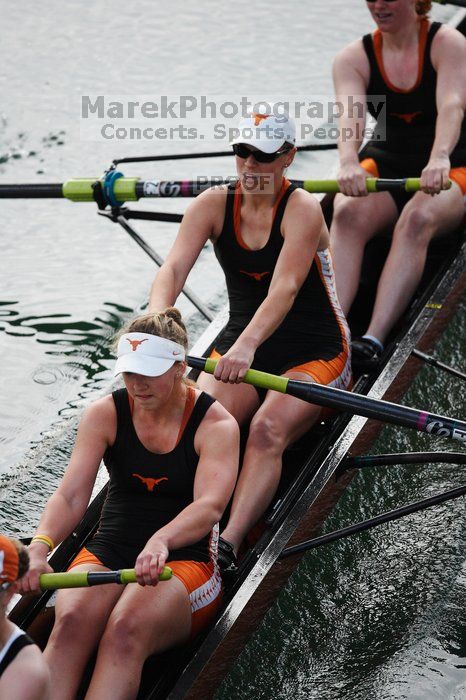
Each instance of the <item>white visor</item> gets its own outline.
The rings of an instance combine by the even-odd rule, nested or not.
[[[244,144],[249,145],[265,153],[271,154],[279,150],[287,143],[294,145],[296,141],[296,128],[294,120],[288,114],[274,114],[273,112],[269,114],[253,114],[241,120],[237,127],[238,135],[230,143],[231,146],[238,144]]]
[[[170,369],[174,363],[185,359],[185,351],[182,345],[170,340],[150,334],[133,332],[122,335],[118,343],[117,356],[114,372],[115,376],[124,372],[129,372],[149,376],[160,376]]]

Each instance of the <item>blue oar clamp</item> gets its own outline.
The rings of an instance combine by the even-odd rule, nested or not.
[[[114,191],[114,187],[115,183],[119,178],[123,177],[123,173],[115,170],[111,170],[106,173],[104,178],[102,182],[102,186],[105,203],[109,205],[113,208],[117,208],[121,206],[122,202],[117,200]]]

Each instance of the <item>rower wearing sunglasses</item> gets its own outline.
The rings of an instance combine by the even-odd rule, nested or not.
[[[373,139],[358,153],[361,143],[356,138],[339,141],[340,167],[338,180],[342,194],[336,196],[331,235],[338,293],[344,312],[348,313],[356,295],[365,245],[378,233],[393,230],[391,246],[379,283],[372,317],[365,334],[353,342],[353,363],[360,369],[372,369],[377,363],[387,336],[408,305],[422,277],[429,241],[454,230],[460,225],[464,212],[463,198],[466,193],[466,123],[464,116],[466,101],[466,40],[456,29],[428,20],[431,0],[367,0],[368,9],[377,27],[376,31],[349,45],[338,54],[334,63],[334,80],[337,99],[344,105],[367,99],[367,109],[378,121]],[[381,192],[367,197],[366,180],[370,176],[388,178],[421,177],[421,192],[413,194],[402,192]],[[366,115],[348,113],[340,119],[341,133],[361,133]],[[378,118],[375,108],[381,96],[386,96],[386,109]],[[454,183],[448,190],[449,178]]]
[[[229,321],[219,337],[213,356],[219,358],[214,376],[201,373],[198,384],[225,406],[241,425],[251,421],[241,473],[235,492],[229,521],[220,542],[220,556],[224,566],[232,562],[244,537],[265,511],[274,496],[281,474],[283,450],[311,427],[321,415],[321,408],[271,391],[264,396],[260,390],[241,382],[249,367],[301,380],[347,388],[351,381],[349,357],[349,331],[336,296],[328,232],[319,203],[312,195],[293,186],[283,175],[295,156],[295,124],[288,115],[275,113],[273,108],[269,114],[253,114],[240,121],[237,138],[231,143],[236,156],[237,182],[205,191],[188,208],[173,246],[165,262],[157,274],[151,290],[150,309],[157,310],[173,303],[182,289],[189,271],[209,238],[213,241],[215,253],[225,275],[229,299]]]

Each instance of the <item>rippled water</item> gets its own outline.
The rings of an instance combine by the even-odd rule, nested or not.
[[[79,140],[80,94],[129,95],[191,94],[332,95],[330,61],[338,49],[371,27],[363,1],[265,3],[177,0],[166,6],[147,2],[67,3],[52,0],[40,5],[27,1],[2,5],[2,61],[0,72],[0,182],[59,182],[72,177],[97,177],[116,156],[203,150],[207,145],[171,143],[156,146],[115,142],[93,143]],[[233,671],[218,697],[284,697],[293,694],[299,698],[462,698],[465,694],[465,639],[464,504],[458,501],[314,553],[304,561]],[[12,534],[29,534],[37,521],[41,508],[63,472],[73,443],[77,419],[84,404],[112,387],[109,340],[121,323],[145,304],[155,265],[118,227],[96,216],[94,205],[55,200],[2,200],[2,229],[0,239],[0,352],[2,372],[2,401],[0,407],[0,530]],[[331,529],[461,482],[461,469],[434,465],[381,470],[359,475],[327,525]],[[423,371],[405,402],[447,413],[464,414],[464,392],[459,383],[430,369]],[[161,179],[230,174],[231,159],[222,158],[211,161],[175,162],[123,167],[125,174]],[[223,283],[208,245],[188,283],[213,310],[224,300]],[[466,317],[464,306],[436,351],[442,359],[462,366]],[[330,152],[300,155],[289,174],[296,178],[328,175],[336,156]],[[162,256],[167,253],[177,229],[171,224],[138,222],[136,228]],[[379,451],[432,447],[423,438],[387,429],[379,441]],[[179,305],[188,317],[192,339],[206,323],[186,300]],[[137,207],[182,212],[187,201],[178,201]],[[435,8],[436,16],[447,17],[451,9]]]

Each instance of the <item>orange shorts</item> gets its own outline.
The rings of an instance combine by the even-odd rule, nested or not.
[[[223,590],[220,572],[213,564],[193,561],[168,561],[166,565],[172,569],[173,575],[181,581],[185,587],[190,601],[192,617],[191,640],[218,614],[223,595]],[[95,564],[104,566],[100,560],[92,553],[83,547],[69,566],[68,570],[80,564]]]
[[[293,372],[305,373],[310,376],[313,381],[320,384],[330,386],[341,389],[349,389],[352,385],[352,379],[350,362],[348,352],[345,350],[336,357],[329,360],[311,360],[303,364],[292,367],[287,370],[286,374]],[[218,359],[222,356],[214,349],[210,354],[210,358],[214,359]]]

